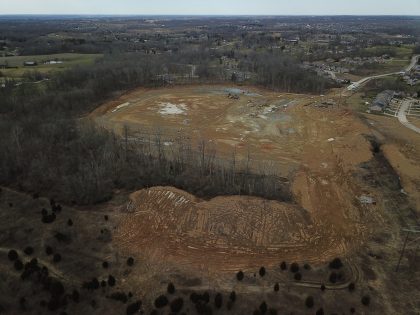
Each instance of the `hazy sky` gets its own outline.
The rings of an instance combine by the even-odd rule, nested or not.
[[[420,0],[255,0],[249,1],[243,0],[117,0],[0,0],[0,14],[130,14],[169,14],[188,15],[192,14],[211,15],[321,15],[334,15],[338,14],[349,15],[420,15]]]

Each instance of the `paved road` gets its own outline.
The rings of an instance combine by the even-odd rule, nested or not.
[[[381,78],[383,77],[395,75],[402,75],[407,72],[410,72],[417,64],[419,60],[420,56],[420,55],[416,55],[411,58],[410,64],[402,71],[393,73],[391,73],[385,74],[372,76],[364,78],[358,81],[353,83],[347,87],[347,91],[352,91],[357,89],[362,85],[373,79]]]
[[[402,124],[408,128],[420,134],[420,128],[417,127],[410,123],[407,119],[406,114],[411,104],[411,101],[409,100],[404,100],[401,105],[398,112],[398,119],[400,122]]]
[[[395,73],[390,73],[378,75],[367,77],[362,79],[358,81],[353,83],[347,87],[347,90],[352,91],[357,89],[362,85],[373,79],[381,78],[383,77],[395,75],[400,75],[404,72],[393,72]]]
[[[408,72],[410,72],[417,64],[420,57],[420,55],[416,55],[412,57],[410,64],[406,67],[405,71]]]

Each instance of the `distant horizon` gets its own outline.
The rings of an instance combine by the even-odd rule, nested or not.
[[[38,17],[47,16],[63,16],[74,17],[82,16],[90,17],[88,16],[101,17],[420,17],[420,14],[270,14],[202,14],[112,14],[90,13],[8,13],[4,14],[0,13],[0,17],[11,16],[40,16]]]
[[[62,15],[125,16],[420,16],[420,0],[354,0],[350,1],[322,0],[315,1],[309,0],[261,0],[257,1],[223,0],[202,1],[198,0],[179,0],[175,1],[169,0],[156,0],[152,2],[143,0],[122,0],[118,2],[111,0],[72,0],[67,2],[54,0],[0,0],[0,16],[19,15]]]

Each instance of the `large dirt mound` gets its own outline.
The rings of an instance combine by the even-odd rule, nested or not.
[[[365,136],[371,133],[355,114],[338,106],[325,108],[321,106],[325,101],[325,97],[270,92],[254,88],[235,89],[219,86],[192,86],[163,89],[134,91],[102,106],[101,111],[92,113],[91,117],[100,125],[119,132],[128,125],[128,140],[141,146],[147,152],[154,141],[160,143],[168,157],[187,147],[200,150],[201,139],[211,154],[215,154],[229,165],[233,159],[238,170],[248,168],[258,174],[273,174],[290,179],[290,188],[294,205],[243,196],[219,197],[205,202],[175,188],[160,187],[142,190],[131,195],[131,212],[126,214],[117,229],[116,240],[128,254],[140,253],[152,261],[173,261],[190,266],[203,266],[217,270],[230,270],[278,263],[282,260],[304,262],[325,262],[337,256],[351,255],[353,249],[360,247],[374,228],[383,222],[381,216],[382,204],[362,204],[359,199],[364,196],[378,200],[377,191],[354,175],[365,171],[359,166],[372,159],[371,145]]]
[[[242,196],[218,197],[205,202],[183,191],[169,187],[155,187],[138,191],[131,195],[127,210],[116,231],[115,240],[123,249],[132,254],[138,253],[159,260],[164,257],[180,264],[195,266],[205,265],[209,268],[215,267],[219,270],[233,270],[265,264],[275,264],[284,259],[313,262],[340,254],[343,250],[342,240],[323,224],[315,223],[308,212],[296,205]]]

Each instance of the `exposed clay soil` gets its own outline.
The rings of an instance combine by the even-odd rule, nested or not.
[[[353,174],[359,170],[361,164],[372,159],[371,146],[365,136],[370,130],[353,113],[344,109],[330,108],[316,108],[309,105],[323,100],[319,97],[276,93],[254,88],[244,88],[240,91],[221,86],[194,86],[152,90],[139,89],[104,105],[90,115],[97,123],[118,132],[127,124],[133,137],[144,129],[151,130],[159,127],[168,130],[182,130],[190,135],[192,143],[203,138],[214,140],[216,151],[226,155],[235,150],[240,155],[245,156],[249,150],[255,161],[269,160],[275,163],[275,171],[282,175],[291,174],[294,203],[288,204],[241,196],[219,197],[206,202],[171,187],[157,187],[133,193],[130,198],[130,210],[117,229],[117,238],[122,248],[131,253],[150,251],[154,260],[168,259],[187,266],[222,271],[256,266],[263,263],[270,265],[278,263],[279,259],[308,261],[320,264],[338,256],[350,255],[361,246],[378,223],[382,222],[380,205],[362,205],[358,198],[364,194],[376,199],[376,191],[360,182]],[[237,94],[239,99],[228,96]]]

